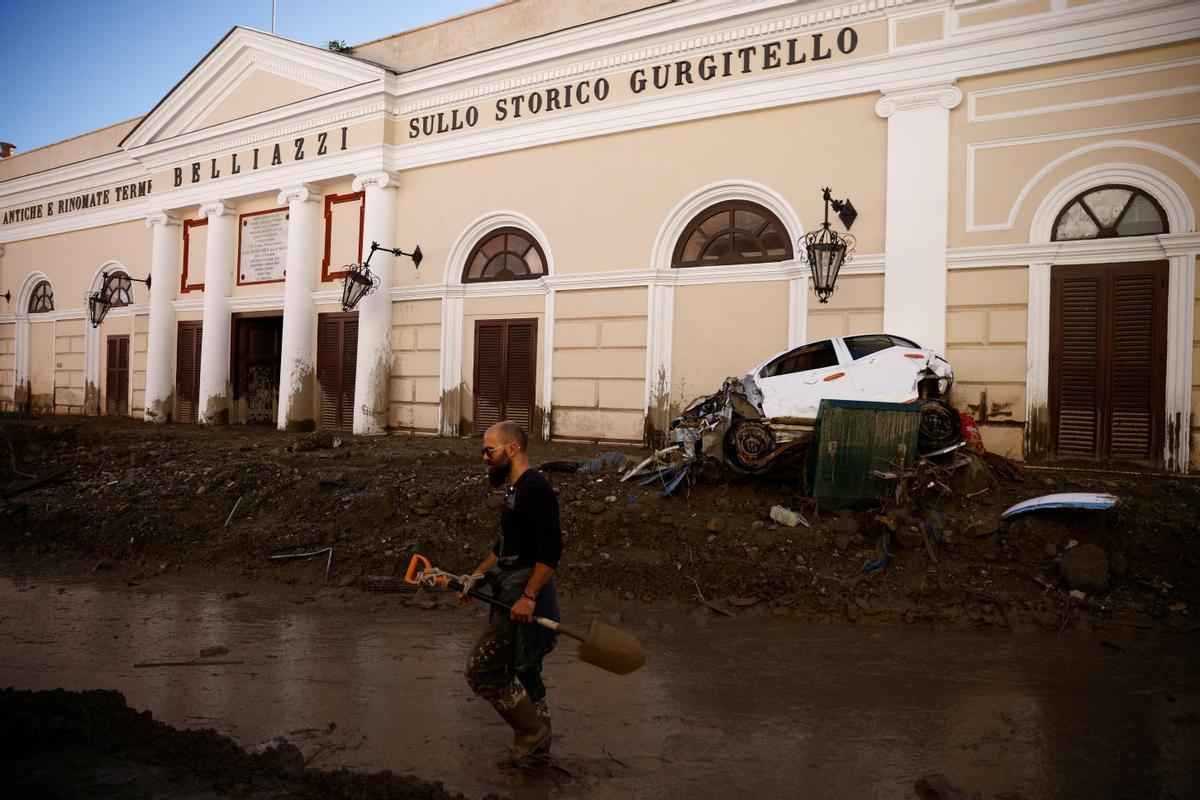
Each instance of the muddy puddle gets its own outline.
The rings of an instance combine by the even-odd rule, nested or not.
[[[0,685],[26,689],[117,689],[132,705],[175,727],[211,727],[247,746],[285,735],[299,746],[312,767],[412,773],[474,798],[493,792],[516,798],[799,797],[910,798],[917,778],[941,772],[950,783],[985,797],[1200,797],[1200,696],[1196,636],[1133,633],[1090,637],[831,626],[779,620],[752,611],[732,619],[681,607],[563,599],[565,617],[607,619],[638,635],[649,653],[646,668],[621,678],[574,660],[574,643],[562,641],[546,670],[554,713],[555,753],[561,768],[535,776],[500,774],[492,764],[508,742],[509,731],[489,707],[469,695],[460,667],[483,622],[484,611],[405,608],[406,596],[161,576],[130,587],[116,574],[62,577],[0,569]],[[203,650],[220,665],[134,666],[195,661]]]

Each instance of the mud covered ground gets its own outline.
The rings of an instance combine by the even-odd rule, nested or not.
[[[567,548],[559,580],[566,593],[611,595],[647,602],[705,602],[719,614],[755,609],[820,621],[953,627],[1162,627],[1194,631],[1200,576],[1200,541],[1193,530],[1200,504],[1200,481],[1190,478],[1076,471],[1022,471],[1010,463],[975,460],[968,466],[909,479],[904,496],[858,514],[819,509],[800,495],[796,476],[696,483],[664,499],[656,489],[619,483],[616,472],[547,473],[559,493]],[[161,426],[110,418],[0,418],[0,552],[20,563],[67,557],[94,559],[97,569],[120,562],[151,574],[199,566],[238,576],[322,583],[357,589],[396,588],[412,553],[420,552],[445,569],[460,572],[473,568],[494,539],[500,495],[484,481],[477,439],[365,438],[288,434],[257,427]],[[999,512],[1018,500],[1063,491],[1109,491],[1122,499],[1115,512],[1042,512],[1000,522]],[[1099,585],[1072,599],[1059,559],[1074,545],[1097,545],[1103,553]],[[592,458],[608,447],[579,443],[535,443],[531,462]],[[802,512],[812,527],[777,526],[768,515],[776,503]],[[328,549],[333,555],[274,561],[270,556]],[[646,453],[630,449],[626,454],[638,461]]]
[[[441,785],[384,772],[370,774],[305,769],[301,751],[284,739],[251,753],[211,729],[177,730],[129,707],[121,693],[114,691],[24,691],[0,688],[0,784],[9,798],[143,798],[158,797],[326,800],[462,800],[462,794],[449,794]]]

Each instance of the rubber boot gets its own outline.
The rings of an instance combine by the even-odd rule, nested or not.
[[[551,731],[539,717],[537,707],[526,694],[512,709],[497,710],[514,731],[514,740],[509,754],[498,762],[499,768],[522,768],[530,765],[536,756],[549,752],[551,741]]]

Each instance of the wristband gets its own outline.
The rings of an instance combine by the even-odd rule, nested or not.
[[[527,592],[523,592],[522,595],[525,599],[528,599],[536,603],[536,596],[530,596]]]

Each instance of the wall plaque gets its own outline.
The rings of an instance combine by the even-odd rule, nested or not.
[[[289,213],[286,207],[244,214],[239,217],[239,255],[237,269],[238,285],[280,282],[285,279]]]

